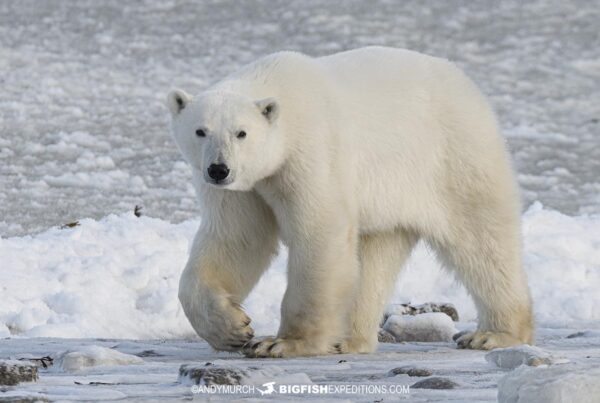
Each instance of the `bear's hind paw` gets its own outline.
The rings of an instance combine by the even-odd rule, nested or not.
[[[476,331],[467,333],[459,337],[456,341],[459,349],[468,349],[491,350],[497,348],[502,348],[522,344],[524,342],[519,341],[516,337],[508,333],[501,332],[481,331]]]
[[[328,349],[326,348],[322,349],[311,343],[302,339],[291,339],[272,337],[264,337],[266,338],[254,339],[249,342],[242,348],[242,352],[249,358],[283,358],[303,356],[309,356],[342,353],[342,345],[338,344]]]

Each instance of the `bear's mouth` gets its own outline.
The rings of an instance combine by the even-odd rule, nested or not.
[[[233,181],[234,180],[229,177],[221,180],[212,179],[214,178],[205,177],[205,182],[209,184],[210,185],[220,188],[224,187],[232,183]]]

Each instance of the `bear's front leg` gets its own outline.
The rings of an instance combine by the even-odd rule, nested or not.
[[[287,357],[320,355],[341,352],[340,347],[349,327],[349,313],[352,297],[355,293],[359,267],[357,255],[357,230],[345,216],[331,220],[331,216],[317,221],[314,217],[304,222],[315,222],[319,224],[309,228],[305,227],[296,229],[290,245],[288,268],[288,286],[283,299],[281,311],[281,325],[277,336],[251,342],[243,350],[248,357]]]
[[[255,285],[277,251],[277,231],[275,219],[271,211],[258,196],[251,192],[215,192],[211,194],[206,191],[204,198],[204,217],[194,241],[188,262],[180,280],[179,291],[179,298],[185,313],[195,331],[216,350],[235,351],[240,350],[254,335],[249,319],[240,305]]]

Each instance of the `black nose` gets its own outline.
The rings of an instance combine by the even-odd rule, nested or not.
[[[228,175],[230,171],[226,164],[211,164],[208,168],[208,176],[218,182],[224,180]]]

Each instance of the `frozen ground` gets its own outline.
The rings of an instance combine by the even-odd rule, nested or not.
[[[257,379],[242,380],[260,387],[267,382],[276,382],[275,388],[283,384],[347,384],[368,386],[412,385],[428,377],[389,374],[392,369],[400,367],[412,367],[430,371],[432,376],[446,378],[458,385],[453,390],[441,390],[410,388],[409,395],[380,394],[358,395],[306,395],[317,401],[359,401],[363,402],[386,401],[494,402],[498,393],[496,386],[500,379],[511,371],[485,361],[486,352],[456,349],[453,343],[427,343],[381,344],[377,353],[365,355],[340,355],[312,358],[282,359],[245,359],[235,354],[215,353],[204,343],[182,340],[150,340],[146,341],[107,339],[51,339],[14,339],[2,341],[2,354],[18,358],[56,357],[52,368],[39,370],[39,382],[10,387],[0,397],[45,398],[52,400],[104,400],[133,399],[146,400],[190,399],[194,396],[189,382],[178,382],[179,367],[183,364],[192,364],[208,369],[207,362],[219,367],[231,367],[266,374]],[[588,392],[588,398],[593,400],[592,387],[598,387],[600,360],[600,338],[567,338],[573,329],[541,329],[538,336],[538,346],[548,353],[570,363],[550,366],[553,372],[561,365],[570,365],[569,383],[586,387],[570,391],[577,400],[539,400],[545,402],[585,401],[580,397]],[[72,366],[63,369],[61,356],[63,351],[80,351],[84,354],[93,352],[92,358],[116,356],[123,361],[122,354],[108,354],[91,345],[105,347],[136,356],[130,359],[131,365],[121,365],[105,360],[103,366]],[[254,393],[212,396],[214,398],[253,398],[260,401],[261,395],[255,389]],[[516,378],[503,387],[504,393],[515,393],[521,380]],[[275,394],[267,397],[272,401],[288,400],[299,396]],[[540,386],[544,378],[534,372],[528,375]],[[195,398],[204,400],[211,396],[198,393]],[[547,382],[557,395],[556,382]],[[544,367],[536,367],[528,371],[544,371]],[[520,401],[531,403],[532,399]]]
[[[40,369],[40,381],[11,388],[0,397],[45,397],[49,399],[192,398],[190,387],[176,383],[180,364],[227,363],[241,368],[275,366],[278,379],[307,380],[313,383],[414,384],[406,375],[388,376],[389,369],[412,364],[458,383],[457,389],[448,391],[412,389],[408,400],[494,401],[500,377],[508,371],[485,361],[483,352],[456,350],[452,343],[381,344],[378,354],[287,360],[246,360],[234,355],[216,354],[194,336],[176,299],[177,282],[200,216],[190,184],[190,175],[168,134],[163,97],[173,85],[195,92],[256,57],[278,50],[293,49],[316,55],[372,44],[411,48],[457,61],[489,95],[496,108],[518,170],[526,211],[524,216],[525,268],[531,278],[538,332],[537,345],[554,355],[567,358],[578,370],[571,373],[571,386],[600,381],[580,373],[600,364],[600,52],[600,4],[596,1],[510,1],[496,2],[342,1],[147,1],[134,3],[115,1],[8,0],[0,2],[0,338],[0,358],[40,357],[66,350],[98,352],[96,358],[116,356],[85,345],[99,345],[142,357],[143,363],[94,367],[76,372]],[[475,310],[464,290],[443,274],[426,249],[420,246],[405,270],[395,292],[395,302],[452,302],[462,317],[458,329],[474,327]],[[284,249],[245,304],[258,334],[271,334],[277,329],[279,304],[285,285],[286,253]],[[145,217],[137,218],[131,212],[134,205],[143,205]],[[363,401],[394,400],[388,396],[360,396]],[[505,382],[505,394],[512,397],[518,385]],[[56,226],[77,220],[81,225],[65,230]],[[540,375],[522,370],[524,380]]]
[[[174,85],[196,92],[245,63],[272,51],[290,49],[318,55],[371,44],[405,47],[449,58],[464,68],[492,99],[513,153],[526,206],[536,200],[565,213],[600,212],[600,38],[598,1],[504,1],[500,2],[342,1],[313,0],[292,2],[285,0],[245,1],[158,1],[128,2],[116,1],[9,0],[0,2],[0,194],[0,236],[21,235],[85,217],[100,218],[111,213],[130,210],[136,204],[143,205],[147,214],[176,223],[198,215],[189,181],[190,176],[166,130],[167,112],[163,105],[164,94]]]

